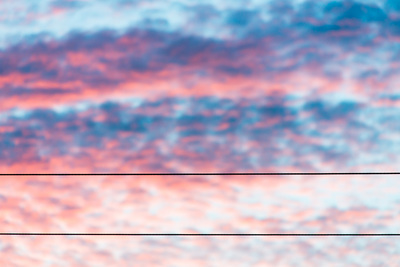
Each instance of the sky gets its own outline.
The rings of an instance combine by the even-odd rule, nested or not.
[[[0,172],[12,174],[45,173],[72,173],[307,172],[400,172],[400,2],[396,0],[369,1],[239,0],[155,0],[0,0]],[[399,233],[400,183],[398,175],[282,176],[173,176],[10,176],[0,178],[0,232],[185,233]],[[61,236],[0,236],[0,266],[283,266],[395,266],[400,259],[398,237],[186,237],[138,236],[131,237]]]

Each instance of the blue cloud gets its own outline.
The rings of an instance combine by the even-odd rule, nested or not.
[[[387,16],[383,10],[376,6],[372,5],[368,5],[355,2],[353,3],[346,4],[344,9],[339,16],[338,15],[337,21],[348,19],[357,20],[359,20],[363,22],[382,22],[386,20]]]
[[[248,25],[251,21],[255,19],[255,18],[258,14],[259,13],[255,11],[243,10],[237,10],[239,11],[235,11],[230,14],[227,20],[227,23],[234,26],[244,26]]]

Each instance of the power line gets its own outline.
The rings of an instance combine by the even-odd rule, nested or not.
[[[300,175],[320,175],[318,176],[327,175],[379,175],[400,175],[400,172],[265,172],[259,173],[251,172],[245,173],[247,172],[233,173],[225,172],[205,173],[199,172],[197,173],[0,173],[0,176],[192,176],[196,175],[209,176],[247,176],[245,175],[254,176],[273,176],[275,175],[286,176],[293,175],[291,176]]]
[[[0,233],[0,236],[400,236],[400,234],[394,233],[225,233],[227,234],[221,233],[168,233],[13,233]],[[243,173],[52,173],[54,174],[46,173],[30,173],[26,174],[20,173],[13,174],[9,173],[0,174],[0,176],[78,176],[150,176],[161,175],[166,176],[170,175],[181,176],[206,175],[210,176],[215,175],[222,175],[243,176],[247,175],[262,176],[285,175],[399,175],[400,172],[313,172],[294,172],[290,173],[286,172],[275,173],[271,172],[255,173],[247,173],[241,172]]]
[[[224,233],[188,233],[0,233],[0,236],[400,236],[400,233]]]

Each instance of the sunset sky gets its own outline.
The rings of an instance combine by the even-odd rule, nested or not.
[[[279,0],[155,0],[0,0],[0,173],[90,173],[275,172],[400,172],[400,0],[325,1]],[[165,233],[398,233],[400,229],[400,175],[318,176],[48,176],[11,176],[0,176],[0,232]],[[0,236],[0,266],[271,266],[397,266],[400,261],[400,237],[192,237]]]

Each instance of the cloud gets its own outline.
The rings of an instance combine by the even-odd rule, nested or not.
[[[241,103],[228,98],[223,100],[209,97],[187,99],[175,97],[151,102],[144,102],[135,107],[128,103],[106,102],[100,105],[88,106],[85,111],[74,110],[59,112],[48,109],[29,111],[24,116],[9,115],[1,125],[4,130],[1,134],[3,139],[2,156],[4,161],[3,170],[14,170],[24,162],[18,156],[24,149],[26,157],[36,161],[38,165],[32,164],[33,169],[48,169],[58,157],[69,162],[68,169],[81,168],[81,163],[86,161],[86,171],[105,170],[133,171],[138,168],[144,171],[159,170],[157,171],[204,170],[262,170],[294,167],[301,170],[329,169],[333,171],[339,166],[350,169],[354,166],[361,165],[367,162],[382,162],[373,155],[379,153],[380,157],[396,157],[393,149],[396,145],[398,140],[388,137],[398,128],[396,123],[386,123],[393,116],[379,108],[373,108],[354,102],[345,101],[334,105],[326,101],[309,101],[301,105],[294,106],[295,100],[273,98],[251,99]],[[127,161],[134,163],[137,159],[142,164],[124,165]],[[106,163],[109,153],[113,154],[110,163]],[[372,117],[366,115],[373,112],[379,115]],[[363,154],[361,159],[353,156]],[[393,107],[391,112],[398,112]]]
[[[46,108],[58,103],[70,104],[80,100],[101,102],[108,98],[115,98],[118,94],[147,97],[150,89],[152,97],[162,97],[166,94],[206,96],[216,91],[212,87],[219,88],[218,93],[224,97],[244,94],[243,89],[249,94],[270,94],[278,89],[282,91],[308,93],[311,84],[304,79],[308,76],[315,81],[319,92],[322,96],[328,91],[340,91],[336,75],[331,76],[332,71],[345,67],[354,73],[349,53],[338,50],[334,47],[329,51],[317,48],[316,44],[306,44],[302,41],[289,46],[287,36],[283,39],[277,35],[257,40],[224,41],[194,36],[186,36],[179,33],[165,33],[157,31],[133,29],[122,34],[107,30],[91,34],[74,33],[58,41],[24,43],[8,48],[1,56],[2,74],[0,84],[3,96],[10,96],[3,110],[16,106],[27,108]],[[313,31],[329,32],[325,26],[314,26]],[[27,101],[21,88],[30,92],[31,100]],[[354,88],[362,88],[364,81],[359,80]],[[332,37],[323,38],[319,41],[313,37],[318,42],[328,42]],[[374,97],[374,92],[360,91],[362,93]],[[378,68],[368,64],[370,72]],[[342,38],[356,38],[348,36]],[[329,67],[330,71],[323,71]]]
[[[241,10],[239,10],[231,13],[227,20],[227,23],[233,26],[245,26],[249,24],[257,15],[257,12],[253,11]]]
[[[355,2],[350,2],[346,3],[342,2],[331,2],[325,7],[324,11],[328,13],[332,13],[337,14],[335,19],[336,23],[339,23],[350,20],[351,21],[358,21],[366,23],[377,22],[383,22],[387,20],[387,15],[382,9],[375,5],[371,5]]]
[[[395,0],[376,3],[369,1],[201,1],[169,0],[156,2],[115,0],[95,1],[49,1],[35,2],[23,0],[0,4],[0,47],[0,172],[5,173],[249,172],[355,172],[398,171],[399,121],[399,12]],[[226,233],[397,233],[399,217],[394,212],[400,203],[396,179],[392,176],[134,176],[10,176],[0,178],[1,228],[3,232],[40,232]],[[387,265],[398,261],[395,244],[389,239],[377,238],[222,237],[110,237],[7,237],[0,240],[1,266],[60,265],[87,266],[131,266],[133,261],[139,265],[184,266],[248,266],[342,265],[349,266]]]
[[[387,10],[392,11],[398,11],[396,12],[400,11],[400,5],[398,1],[390,0],[386,0],[384,5]]]
[[[228,20],[217,26],[229,31],[230,23],[236,20],[245,26],[236,37],[226,38],[200,35],[178,30],[170,31],[148,27],[144,28],[132,26],[121,31],[112,28],[93,31],[75,30],[58,38],[45,39],[40,33],[36,38],[26,36],[21,42],[3,49],[0,62],[0,89],[7,100],[3,110],[17,106],[21,108],[44,108],[53,107],[55,103],[73,105],[77,100],[99,102],[124,96],[161,98],[167,95],[208,96],[217,91],[218,95],[224,97],[268,95],[275,91],[309,94],[310,88],[325,99],[330,92],[341,92],[343,86],[348,86],[358,94],[371,100],[376,99],[380,91],[366,89],[372,87],[378,87],[382,90],[387,90],[391,83],[396,83],[396,67],[386,67],[394,61],[390,55],[395,56],[396,34],[396,18],[388,17],[380,7],[360,2],[327,2],[319,4],[308,2],[299,5],[288,1],[280,5],[272,3],[259,10],[250,8],[244,9],[221,10],[214,5],[192,6],[183,5],[186,10],[207,12]],[[367,72],[380,72],[380,77],[388,77],[383,81],[376,82],[362,77]],[[347,85],[343,80],[345,72],[346,76],[361,77]],[[284,9],[287,18],[283,20],[276,15],[275,9]],[[264,10],[271,16],[270,20],[263,18]],[[249,23],[256,18],[258,23]],[[388,55],[382,58],[381,52]],[[192,23],[198,23],[199,18]],[[234,26],[233,31],[239,30]]]
[[[2,189],[8,184],[8,189],[1,190],[3,211],[1,226],[8,232],[37,231],[111,232],[158,233],[193,232],[197,233],[288,232],[387,233],[396,231],[397,216],[390,211],[398,207],[392,200],[399,199],[390,177],[296,177],[167,177],[67,177],[23,177],[1,179]],[[354,253],[363,253],[368,249],[368,255],[384,253],[395,258],[394,251],[384,249],[390,244],[388,239],[376,239],[372,247],[370,238],[344,237],[340,238],[260,237],[223,237],[225,242],[221,242],[221,237],[124,237],[122,242],[120,237],[95,238],[85,237],[35,237],[16,237],[3,238],[0,244],[2,252],[10,256],[6,263],[31,263],[44,264],[39,255],[46,253],[48,261],[58,262],[60,253],[77,250],[77,257],[67,257],[66,261],[84,266],[99,261],[100,266],[112,263],[130,266],[132,259],[146,263],[177,261],[175,254],[185,253],[193,258],[216,253],[213,262],[226,262],[242,260],[248,262],[273,261],[280,264],[291,264],[290,258],[276,256],[283,251],[293,251],[291,255],[299,261],[310,262],[309,258],[318,258],[318,263],[332,261],[332,254],[327,255],[326,251],[336,251],[334,255],[342,262],[356,265],[370,261],[364,257],[354,258]],[[375,262],[384,263],[386,258],[375,258]],[[237,253],[232,255],[225,253],[228,249]],[[202,257],[205,261],[198,264],[209,263],[208,257]],[[267,246],[271,249],[266,252],[261,248]],[[392,204],[383,208],[383,202]],[[29,249],[34,242],[36,250]],[[351,256],[345,253],[350,250]]]
[[[325,105],[326,104],[320,101],[315,101],[317,102],[310,102],[305,105],[305,110],[312,110],[314,115],[319,119],[330,121],[336,121],[334,120],[345,118],[353,114],[359,110],[358,105],[357,103],[351,102],[343,102],[334,107],[329,107]]]

